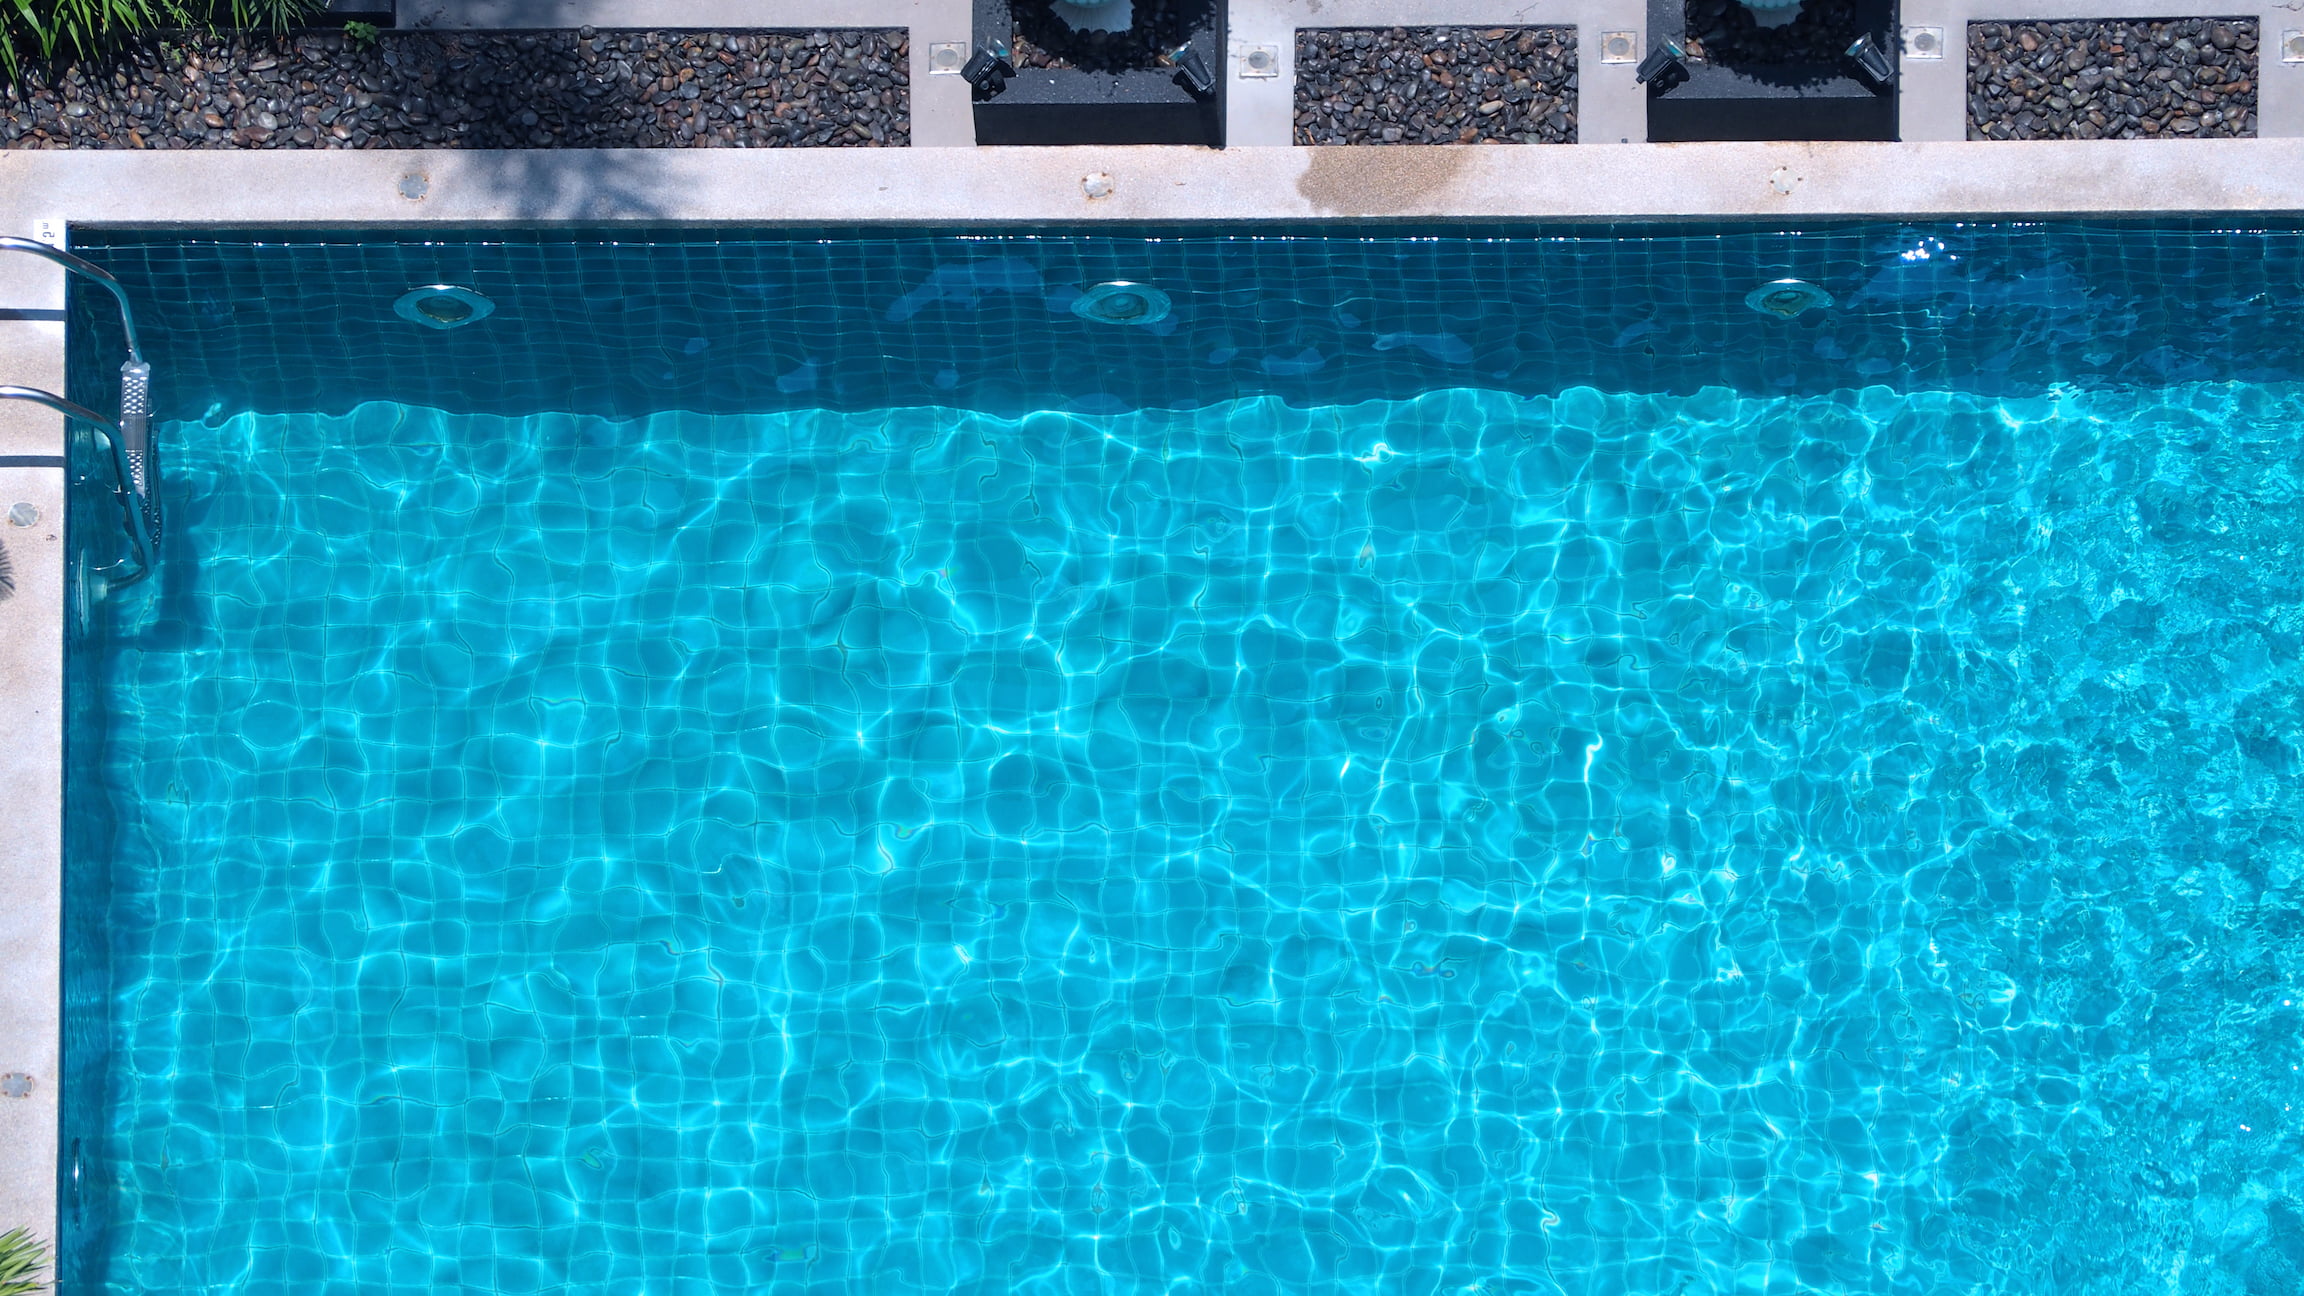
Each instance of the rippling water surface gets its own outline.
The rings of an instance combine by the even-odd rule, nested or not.
[[[111,1289],[122,1292],[1427,1293],[2294,1293],[2304,1281],[2298,814],[2298,388],[2192,384],[2006,401],[1872,389],[1799,399],[1443,391],[1404,403],[1006,419],[949,410],[517,420],[367,404],[346,417],[250,416],[166,428],[184,552],[107,658],[105,775],[116,814]]]

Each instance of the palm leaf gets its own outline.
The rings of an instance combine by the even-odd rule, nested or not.
[[[0,1235],[0,1296],[29,1296],[44,1289],[48,1284],[37,1277],[48,1265],[47,1246],[22,1228],[17,1228]]]
[[[84,58],[95,56],[116,41],[159,28],[201,26],[209,29],[267,27],[277,33],[320,10],[326,0],[0,0],[0,74],[12,81],[21,73],[23,60],[31,54],[48,61],[62,55]]]

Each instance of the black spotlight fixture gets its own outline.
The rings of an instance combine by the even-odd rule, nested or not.
[[[1639,84],[1660,83],[1667,88],[1686,78],[1685,51],[1678,42],[1667,39],[1660,42],[1635,68],[1635,80]]]
[[[1216,85],[1216,76],[1197,49],[1191,43],[1184,43],[1171,52],[1168,60],[1176,69],[1176,80],[1194,96],[1203,98],[1212,93]]]
[[[1859,73],[1873,85],[1884,89],[1893,81],[1895,70],[1885,50],[1868,33],[1858,37],[1845,51],[1845,56],[1854,62]]]
[[[998,95],[1004,91],[1007,79],[1018,74],[1010,59],[1010,52],[1004,43],[987,42],[961,67],[961,75],[979,97],[990,98]]]

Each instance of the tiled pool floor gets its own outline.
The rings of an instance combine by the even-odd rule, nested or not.
[[[108,657],[105,783],[120,825],[110,922],[120,1044],[111,1075],[111,1290],[998,1292],[2131,1292],[2189,1271],[2206,1292],[2294,1286],[2297,901],[2292,435],[2304,390],[2191,383],[2008,400],[1870,389],[1799,398],[1437,392],[1401,403],[1005,419],[944,409],[525,421],[371,404],[340,417],[246,415],[167,428],[184,555]]]

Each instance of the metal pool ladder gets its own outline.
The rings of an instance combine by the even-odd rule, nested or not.
[[[0,235],[0,250],[36,255],[100,285],[114,296],[120,311],[129,356],[120,369],[120,417],[117,423],[69,400],[35,388],[0,384],[0,400],[19,400],[39,404],[99,428],[109,448],[125,528],[131,542],[137,569],[123,578],[106,581],[107,591],[132,585],[150,576],[156,567],[163,528],[161,506],[154,488],[156,473],[150,427],[151,368],[142,357],[131,304],[121,284],[111,273],[84,259],[34,240]]]

